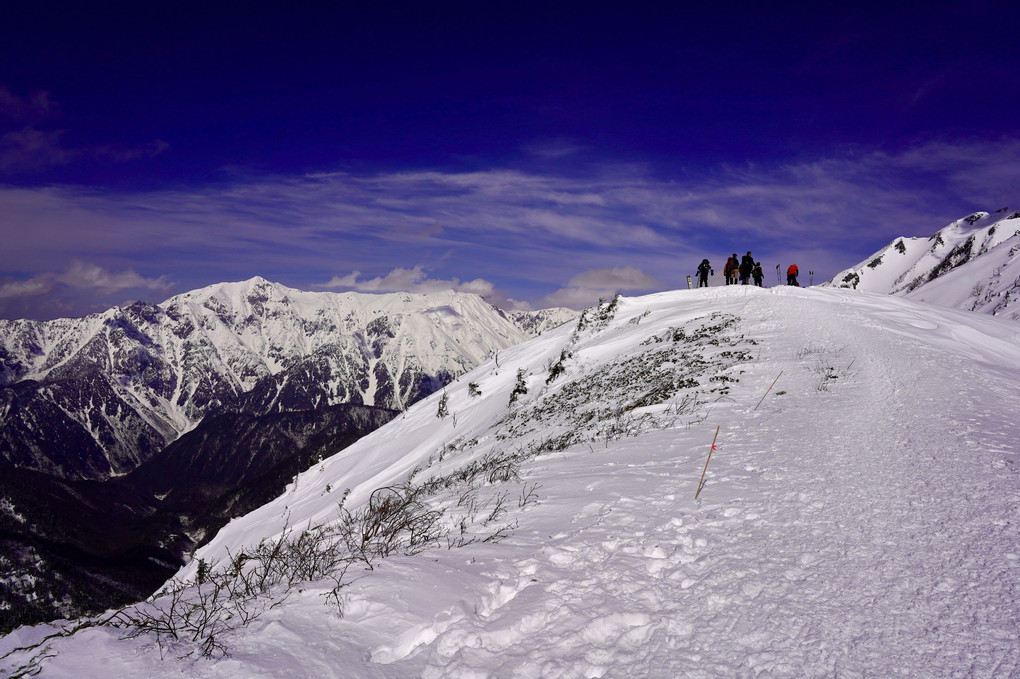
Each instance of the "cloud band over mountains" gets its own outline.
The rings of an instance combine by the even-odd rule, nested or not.
[[[260,275],[306,289],[381,291],[451,288],[478,293],[503,306],[582,306],[615,289],[632,292],[681,286],[703,256],[720,265],[728,253],[752,250],[768,270],[776,262],[796,261],[825,278],[868,255],[897,235],[926,235],[974,210],[1002,208],[1020,184],[1020,141],[924,142],[902,151],[852,150],[838,156],[773,166],[722,166],[703,171],[660,172],[643,165],[586,165],[571,173],[509,168],[467,172],[432,170],[379,173],[332,172],[294,176],[245,176],[197,187],[125,192],[61,185],[27,188],[0,185],[0,213],[6,240],[0,259],[0,313],[8,316],[35,309],[35,315],[91,311],[119,301],[118,294],[168,294],[220,281]],[[93,291],[91,305],[45,309],[57,285]],[[116,285],[98,285],[82,274],[88,267],[114,281]]]

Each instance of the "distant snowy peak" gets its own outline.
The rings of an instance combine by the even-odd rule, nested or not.
[[[82,318],[47,321],[0,321],[0,440],[0,459],[70,477],[82,473],[91,478],[129,471],[212,412],[239,409],[256,414],[313,409],[347,403],[401,410],[474,367],[494,353],[524,341],[549,319],[534,311],[522,328],[478,295],[454,292],[369,294],[300,291],[257,277],[246,281],[222,283],[178,295],[157,305],[140,302]],[[85,471],[75,460],[88,458]]]
[[[580,313],[566,308],[558,307],[535,311],[524,311],[520,310],[505,312],[506,316],[530,337],[536,337],[546,331],[560,326],[566,323],[575,321]]]
[[[257,276],[246,281],[222,283],[191,291],[169,299],[159,306],[168,309],[197,305],[216,312],[224,312],[235,321],[242,318],[249,322],[267,321],[261,326],[270,327],[273,319],[299,318],[314,319],[340,312],[345,318],[369,321],[380,314],[407,314],[428,313],[451,320],[455,317],[483,318],[494,313],[509,321],[528,337],[576,318],[578,313],[570,309],[556,308],[533,311],[501,312],[477,295],[450,291],[435,293],[368,293],[346,292],[341,293],[305,291],[284,286]],[[506,337],[505,329],[500,328],[497,334]]]
[[[838,274],[823,285],[899,295],[940,305],[998,315],[1004,314],[1017,318],[1020,314],[1020,212],[1002,208],[994,213],[978,212],[953,222],[927,238],[898,238],[863,262]]]
[[[269,374],[281,372],[301,358],[337,341],[339,336],[354,336],[359,351],[372,355],[379,352],[382,344],[398,346],[413,351],[427,368],[447,368],[450,361],[462,364],[457,372],[469,369],[498,347],[514,345],[527,336],[478,295],[452,292],[420,294],[404,293],[375,294],[301,291],[257,277],[246,281],[218,284],[173,297],[160,305],[170,316],[181,317],[189,316],[222,346],[231,346],[260,358]]]

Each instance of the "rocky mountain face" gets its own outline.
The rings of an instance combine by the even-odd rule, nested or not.
[[[48,321],[0,320],[0,459],[18,467],[34,469],[62,477],[101,479],[128,473],[210,414],[229,411],[259,414],[305,410],[346,403],[401,410],[476,365],[489,354],[525,340],[529,334],[478,296],[455,293],[370,295],[304,292],[257,278],[242,282],[221,284],[176,296],[158,305],[141,302],[83,318]]]
[[[506,316],[516,325],[522,329],[530,338],[540,335],[544,332],[569,322],[575,322],[579,314],[571,309],[561,308],[551,308],[534,311],[528,311],[518,310],[505,312]]]
[[[898,238],[863,262],[838,274],[823,285],[857,289],[893,294],[946,306],[1020,319],[1020,212],[1002,208],[994,213],[978,212],[951,223],[928,238]]]
[[[314,410],[266,414],[234,413],[208,416],[198,427],[179,438],[131,473],[117,481],[142,493],[160,499],[160,509],[170,515],[188,517],[183,529],[192,542],[201,542],[210,529],[214,530],[231,518],[245,513],[282,493],[286,485],[296,474],[313,466],[320,460],[344,448],[397,416],[399,411],[359,405],[339,404]]]
[[[64,479],[28,469],[0,465],[0,635],[19,625],[78,615],[85,611],[101,611],[118,601],[141,600],[161,585],[181,563],[182,548],[165,540],[175,532],[159,530],[154,522],[157,506],[156,499],[115,482]]]
[[[256,415],[237,413],[210,416],[129,474],[103,481],[60,478],[32,470],[0,465],[0,633],[18,625],[97,611],[147,597],[183,564],[183,556],[234,517],[244,514],[280,495],[292,478],[324,457],[342,449],[396,416],[398,411],[342,403],[312,411]]]
[[[184,556],[229,521],[280,495],[294,476],[390,420],[409,405],[434,392],[493,354],[570,317],[570,310],[505,314],[476,296],[456,293],[371,295],[304,292],[259,279],[221,284],[179,295],[160,304],[138,303],[83,318],[48,321],[0,321],[0,633],[23,624],[99,611],[147,596],[182,565]]]

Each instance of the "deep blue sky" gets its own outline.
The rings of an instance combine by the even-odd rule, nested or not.
[[[1020,206],[1020,41],[1013,35],[1020,13],[1008,2],[862,3],[707,3],[663,9],[660,3],[487,2],[418,4],[337,2],[331,9],[253,8],[248,3],[103,5],[39,2],[4,8],[0,41],[0,317],[78,315],[136,298],[154,300],[211,283],[259,275],[304,289],[385,291],[454,288],[481,293],[500,306],[582,306],[618,289],[630,294],[681,286],[703,256],[720,268],[728,253],[752,250],[767,270],[795,261],[818,282],[860,261],[899,235],[927,235],[970,212]]]

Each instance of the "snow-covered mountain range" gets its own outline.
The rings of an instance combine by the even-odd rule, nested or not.
[[[927,238],[898,238],[859,264],[838,274],[822,285],[857,289],[899,295],[940,305],[1020,319],[1020,212],[1002,208],[994,213],[978,212],[953,222]]]
[[[851,289],[722,287],[619,299],[586,312],[579,321],[505,350],[354,444],[299,474],[279,498],[228,524],[153,600],[91,619],[21,628],[0,639],[0,667],[8,673],[46,677],[275,677],[330,679],[426,677],[1018,676],[1020,454],[1015,405],[1020,398],[1020,327],[1013,320]]]
[[[0,502],[15,503],[23,513],[0,513],[0,631],[27,622],[81,614],[146,597],[179,566],[184,555],[230,519],[274,498],[293,475],[391,419],[400,411],[496,353],[577,315],[565,309],[515,313],[512,320],[477,296],[457,293],[369,295],[298,291],[258,278],[221,284],[173,297],[160,304],[137,303],[83,318],[48,321],[0,321]]]
[[[477,296],[457,293],[367,295],[356,293],[305,292],[255,277],[244,282],[220,284],[176,296],[160,304],[138,303],[82,318],[48,321],[0,320],[0,461],[70,478],[105,478],[132,470],[211,413],[232,410],[253,414],[308,410],[347,402],[400,410],[477,365],[489,355],[525,340],[533,329],[569,320],[575,313],[561,309],[522,315],[525,329]]]

